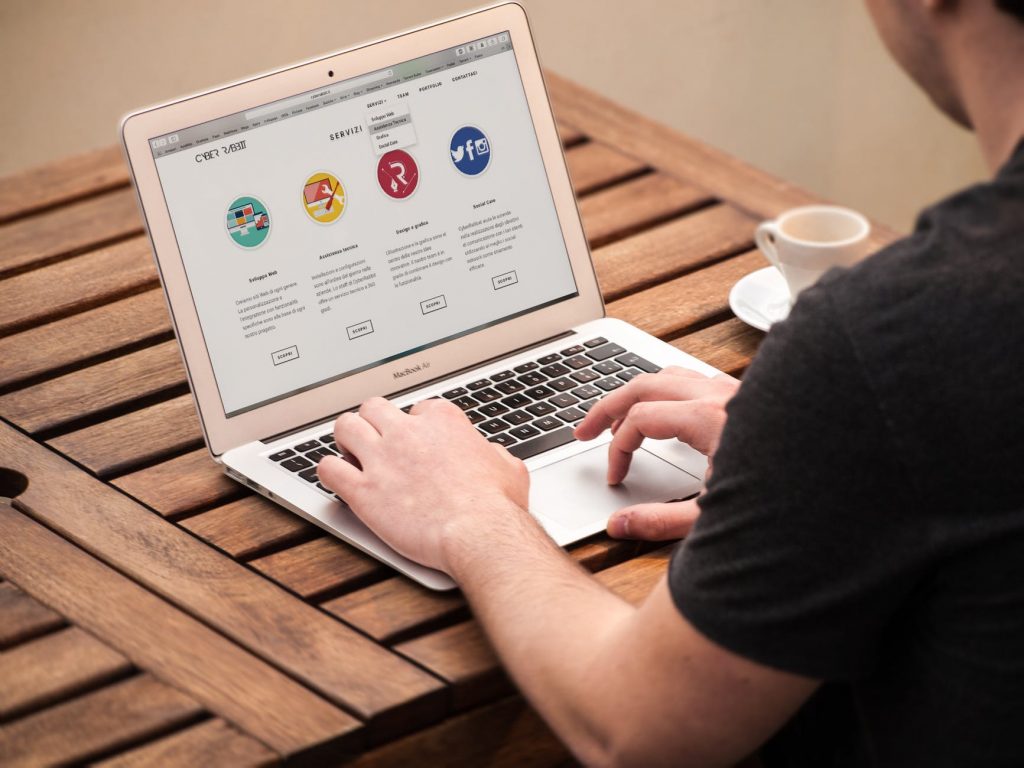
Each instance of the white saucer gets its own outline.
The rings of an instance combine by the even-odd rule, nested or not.
[[[786,282],[776,268],[770,266],[744,276],[732,288],[729,295],[729,305],[736,316],[744,322],[762,331],[768,331],[773,324],[787,318],[790,310],[789,291]]]

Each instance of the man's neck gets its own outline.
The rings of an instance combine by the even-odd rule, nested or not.
[[[951,58],[960,93],[988,165],[994,173],[1007,162],[1024,135],[1024,26],[1006,15],[995,14],[969,27],[949,43],[956,48],[956,55]]]

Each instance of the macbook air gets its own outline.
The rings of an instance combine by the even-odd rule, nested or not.
[[[587,444],[574,441],[572,430],[597,400],[641,373],[676,364],[713,376],[715,369],[624,322],[607,318],[525,14],[520,6],[509,2],[128,115],[122,125],[122,135],[208,448],[229,476],[429,588],[452,588],[449,577],[410,561],[383,544],[316,476],[319,458],[338,452],[331,428],[337,415],[378,394],[405,408],[424,398],[443,397],[457,405],[484,436],[524,460],[531,473],[531,511],[556,542],[565,546],[604,529],[609,513],[627,504],[685,498],[699,491],[707,462],[701,454],[677,442],[646,442],[621,487],[606,486],[607,436]]]

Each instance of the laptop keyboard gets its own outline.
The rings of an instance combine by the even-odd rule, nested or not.
[[[489,441],[503,445],[515,456],[523,460],[574,441],[573,430],[597,400],[642,373],[658,372],[660,367],[601,336],[490,375],[472,380],[441,393],[441,397],[455,404]],[[335,495],[318,481],[315,465],[323,456],[339,454],[333,434],[327,433],[316,439],[308,439],[268,455],[269,459],[329,495]],[[401,410],[409,412],[411,404]]]

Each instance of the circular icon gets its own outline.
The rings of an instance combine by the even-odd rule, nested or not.
[[[255,248],[263,244],[269,235],[271,226],[269,214],[265,205],[257,198],[249,196],[242,196],[234,200],[228,207],[226,219],[227,231],[233,241],[240,246],[247,249]]]
[[[491,155],[490,145],[487,137],[480,129],[473,126],[464,126],[456,131],[453,135],[450,144],[450,155],[455,168],[465,175],[470,176],[475,176],[481,173],[488,167]]]
[[[378,162],[378,181],[385,194],[395,199],[405,199],[412,195],[418,185],[418,168],[417,164],[411,155],[403,150],[397,149],[385,153]]]
[[[332,223],[341,217],[347,206],[345,189],[337,177],[328,172],[323,171],[312,174],[306,181],[303,188],[303,204],[306,214],[314,221],[321,224],[327,224]]]

